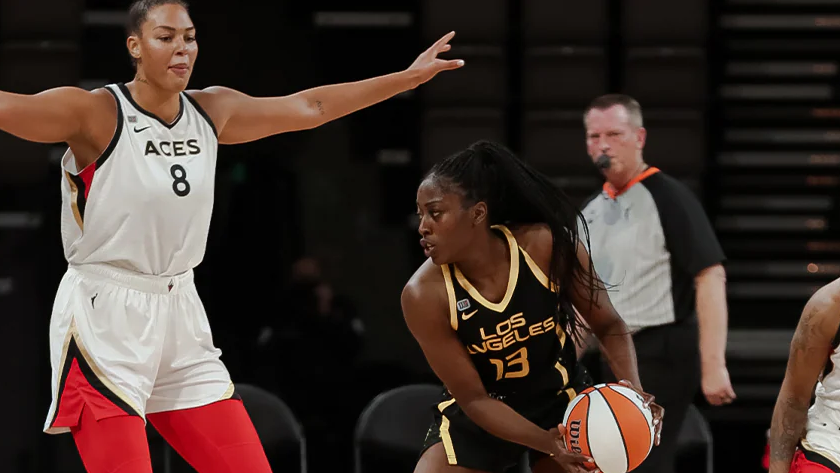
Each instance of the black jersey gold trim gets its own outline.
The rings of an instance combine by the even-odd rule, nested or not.
[[[524,249],[519,248],[523,255],[527,264],[531,271],[540,283],[547,289],[549,289],[549,278],[542,270],[539,266],[532,258]],[[552,283],[551,288],[552,292],[557,292],[557,286]]]
[[[574,309],[568,301],[558,301],[557,292],[549,290],[550,283],[544,273],[524,249],[520,248],[512,232],[502,225],[494,225],[493,232],[508,242],[511,259],[507,290],[499,302],[490,302],[465,278],[454,264],[442,265],[448,300],[450,323],[459,340],[465,347],[486,389],[498,395],[517,398],[526,402],[535,397],[574,396],[584,372],[577,366],[575,348],[565,330],[568,318],[574,316]]]
[[[519,247],[513,235],[507,227],[500,225],[495,225],[492,228],[501,230],[505,236],[510,250],[510,268],[506,292],[502,300],[497,303],[491,302],[484,298],[481,294],[469,281],[461,272],[457,266],[454,266],[455,277],[458,282],[468,293],[475,301],[489,309],[500,313],[505,311],[512,297],[517,284],[519,269]]]
[[[450,324],[453,330],[458,331],[458,314],[456,304],[456,298],[451,275],[448,265],[442,265],[441,268],[443,275],[448,298],[448,302],[450,315]]]
[[[458,464],[453,442],[450,433],[450,420],[443,413],[446,409],[448,407],[456,402],[455,397],[437,404],[438,409],[441,413],[442,418],[439,429],[439,433],[447,458],[448,463],[451,465],[456,465]]]

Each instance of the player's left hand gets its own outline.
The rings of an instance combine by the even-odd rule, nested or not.
[[[564,473],[590,473],[584,466],[585,463],[590,463],[594,460],[586,456],[568,450],[565,444],[564,437],[566,433],[566,429],[564,425],[558,423],[558,426],[549,430],[549,432],[554,438],[554,451],[551,452],[551,457],[560,467]]]
[[[419,81],[416,85],[423,84],[431,79],[440,72],[459,68],[464,65],[464,61],[459,59],[446,60],[437,57],[439,54],[450,50],[452,46],[448,43],[454,36],[456,32],[452,31],[445,35],[437,41],[429,48],[417,57],[413,64],[407,70],[415,72]]]
[[[644,406],[651,409],[653,419],[654,433],[655,431],[654,445],[658,446],[660,442],[662,428],[664,415],[664,408],[654,402],[655,398],[653,395],[644,392],[637,388],[629,381],[625,380],[620,380],[619,384],[623,385],[635,391],[641,395],[644,401]]]

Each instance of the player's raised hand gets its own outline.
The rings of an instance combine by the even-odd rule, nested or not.
[[[431,79],[441,71],[451,70],[459,68],[464,65],[464,61],[460,59],[452,59],[450,60],[438,58],[439,54],[450,50],[452,46],[448,43],[454,36],[456,32],[453,31],[446,34],[420,55],[408,69],[409,70],[417,73],[419,81],[417,85],[423,84]]]

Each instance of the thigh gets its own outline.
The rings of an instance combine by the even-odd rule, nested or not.
[[[118,471],[122,473],[152,473],[152,468],[145,428],[145,424],[142,418],[134,416],[112,417],[98,421],[90,409],[84,408],[81,413],[79,423],[71,429],[72,434],[80,456],[87,472],[92,473],[112,473]]]
[[[271,469],[257,433],[241,401],[235,400],[228,400],[197,408],[149,414],[148,419],[165,440],[199,473],[236,473],[246,471],[250,473],[270,473]]]
[[[64,432],[76,425],[83,407],[87,406],[98,419],[128,414],[142,417],[145,412],[146,401],[151,393],[160,353],[157,333],[153,321],[156,316],[153,304],[148,304],[148,298],[154,296],[133,291],[101,279],[89,277],[71,269],[62,280],[52,313],[50,328],[50,353],[52,372],[52,401],[44,430],[50,433]]]
[[[435,412],[434,419],[425,439],[423,457],[433,448],[442,453],[434,453],[430,460],[434,466],[441,460],[450,466],[456,466],[468,470],[490,473],[503,473],[520,461],[528,450],[525,446],[503,440],[488,433],[475,424],[460,408],[454,400],[450,399],[441,403]]]
[[[449,464],[446,451],[443,444],[439,442],[426,449],[421,456],[415,468],[414,473],[485,473],[480,470],[476,470]]]
[[[235,397],[234,388],[229,372],[220,358],[222,352],[214,346],[212,334],[206,312],[194,286],[191,286],[173,297],[169,306],[166,320],[167,326],[166,339],[163,344],[160,368],[147,404],[147,412],[152,413],[195,408]]]

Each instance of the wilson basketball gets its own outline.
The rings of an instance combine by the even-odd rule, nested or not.
[[[654,440],[654,430],[651,410],[644,406],[644,400],[638,393],[627,387],[619,384],[610,383],[596,385],[581,392],[568,406],[562,423],[567,429],[564,441],[568,450],[588,456],[594,460],[594,464],[586,464],[587,469],[599,468],[603,473],[626,473],[635,469],[646,459],[651,450]]]

